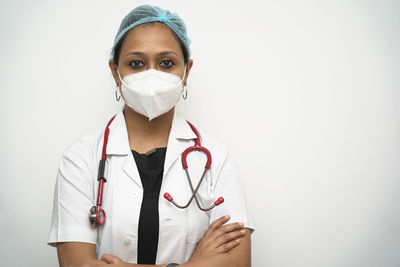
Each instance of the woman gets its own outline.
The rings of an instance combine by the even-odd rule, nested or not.
[[[242,188],[231,157],[227,149],[187,122],[174,112],[174,107],[184,90],[193,62],[190,58],[189,40],[184,22],[177,15],[154,6],[144,5],[134,9],[123,19],[115,40],[109,65],[117,86],[116,99],[122,97],[126,104],[123,109],[108,123],[107,128],[83,137],[68,148],[62,157],[56,183],[52,224],[48,243],[56,247],[61,267],[76,264],[100,264],[115,266],[141,266],[145,264],[164,266],[250,266],[250,230],[252,226],[247,215]],[[187,173],[182,169],[181,156],[185,149],[199,142],[210,151],[212,157],[209,163],[206,152],[195,150],[187,155]],[[215,207],[211,204],[221,195],[226,201]],[[92,217],[90,221],[87,214],[91,206]],[[174,205],[188,206],[183,210]],[[169,201],[158,196],[162,193]],[[100,170],[108,170],[103,176]],[[204,168],[206,162],[211,165]]]

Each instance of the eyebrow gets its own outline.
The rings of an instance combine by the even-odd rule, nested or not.
[[[146,56],[146,54],[142,52],[132,51],[128,53],[125,56],[125,57],[131,55],[135,55]],[[166,51],[158,53],[158,55],[162,55],[161,56],[169,54],[173,54],[177,56],[179,55],[173,51]]]
[[[164,52],[159,53],[159,55],[164,55],[171,54],[171,53],[176,55],[177,56],[179,55],[177,54],[173,51],[166,51]]]

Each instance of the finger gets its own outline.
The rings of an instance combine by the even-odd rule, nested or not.
[[[230,216],[228,215],[221,217],[212,223],[209,227],[206,233],[206,235],[211,233],[218,229],[219,228],[225,223],[230,220]]]
[[[220,253],[224,253],[228,252],[240,244],[241,240],[240,239],[236,239],[229,242],[225,243],[217,248],[217,252]]]
[[[219,232],[226,233],[234,231],[243,229],[244,225],[244,224],[240,222],[235,222],[237,223],[232,223],[224,225],[217,230],[221,231]]]
[[[224,235],[232,232],[239,231],[243,229],[244,225],[243,223],[230,223],[232,224],[227,224],[217,229],[212,232],[211,231],[207,234],[206,238],[202,241],[210,246],[214,247],[215,248],[224,243],[232,240],[236,237],[243,235],[244,234],[239,232],[234,234],[234,237],[228,238],[223,239],[218,242],[216,242],[218,238],[219,238]]]
[[[221,235],[243,229],[244,225],[245,224],[241,223],[237,222],[239,223],[233,223],[225,225],[216,230],[210,234],[211,239],[215,240],[216,239],[220,237]]]
[[[96,267],[99,265],[95,264],[71,264],[73,265],[62,266],[65,267]]]
[[[101,260],[103,260],[107,262],[109,264],[113,264],[122,263],[122,260],[118,257],[114,255],[108,254],[103,254],[101,258]]]
[[[220,246],[225,243],[227,243],[231,241],[241,237],[245,235],[246,234],[246,230],[244,229],[237,229],[237,230],[225,233],[215,238],[214,243],[216,247]]]
[[[214,243],[216,247],[218,247],[226,243],[230,242],[243,236],[246,234],[246,230],[244,229],[239,229],[241,230],[237,230],[230,232],[224,234],[215,239]]]

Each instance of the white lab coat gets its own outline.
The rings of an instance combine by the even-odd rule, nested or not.
[[[96,202],[98,183],[97,178],[103,143],[104,129],[83,137],[69,147],[61,157],[54,195],[52,223],[47,244],[54,245],[58,242],[84,242],[96,244],[98,258],[105,253],[114,254],[131,263],[137,263],[137,244],[138,224],[143,192],[141,181],[129,144],[124,114],[121,109],[111,124],[107,148],[108,172],[103,195],[103,207],[106,213],[106,224],[97,229],[90,226],[88,216],[89,210]],[[212,164],[197,194],[204,207],[208,207],[216,199],[221,196],[225,199],[224,203],[208,212],[200,211],[194,200],[187,209],[179,209],[162,197],[165,192],[169,193],[179,205],[185,205],[192,194],[184,171],[181,164],[181,154],[189,146],[193,145],[196,136],[183,118],[175,113],[168,141],[164,168],[164,172],[159,201],[159,238],[156,264],[164,264],[174,262],[182,264],[187,261],[210,224],[223,215],[231,215],[231,222],[243,222],[246,228],[254,229],[247,213],[245,201],[240,179],[229,151],[219,143],[205,134],[197,126],[203,147],[208,148],[212,155]],[[202,152],[191,152],[188,157],[189,172],[195,188],[204,169],[206,158]]]

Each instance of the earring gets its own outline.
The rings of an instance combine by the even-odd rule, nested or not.
[[[118,102],[120,100],[121,96],[119,93],[121,91],[119,90],[120,88],[118,85],[115,92],[116,101]]]
[[[182,95],[183,99],[186,100],[187,98],[187,90],[185,85],[184,90],[184,91]]]

